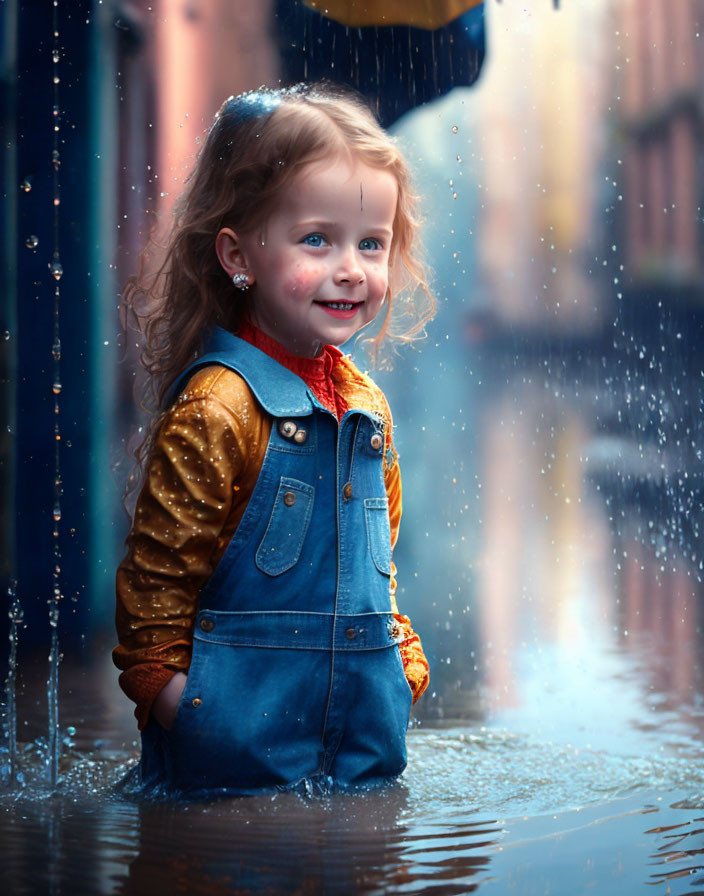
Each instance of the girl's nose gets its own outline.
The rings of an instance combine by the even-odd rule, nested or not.
[[[365,278],[365,273],[357,257],[356,252],[350,250],[341,257],[334,275],[334,283],[341,285],[347,285],[356,286],[364,282]]]

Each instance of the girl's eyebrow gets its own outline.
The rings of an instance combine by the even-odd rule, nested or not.
[[[344,226],[341,222],[337,221],[321,219],[312,219],[308,220],[301,220],[295,223],[290,230],[294,231],[303,230],[309,231],[322,230],[332,231],[340,229]],[[363,229],[370,233],[377,233],[389,236],[393,236],[393,229],[385,225],[376,226],[371,224]]]
[[[292,229],[329,229],[340,225],[335,222],[317,218],[315,219],[303,219],[296,221],[293,225]]]

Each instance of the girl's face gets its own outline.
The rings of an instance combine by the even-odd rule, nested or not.
[[[324,160],[306,166],[282,193],[280,203],[260,230],[237,239],[243,267],[254,283],[248,296],[250,314],[255,324],[291,352],[305,356],[315,356],[323,344],[341,345],[377,316],[387,291],[390,254],[398,191],[396,179],[389,171],[370,167],[360,161]]]

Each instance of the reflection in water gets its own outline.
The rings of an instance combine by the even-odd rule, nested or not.
[[[598,431],[599,389],[582,371],[572,382],[541,380],[538,371],[530,366],[497,389],[484,409],[484,541],[478,599],[483,650],[481,665],[486,714],[492,723],[583,746],[637,752],[647,745],[680,749],[684,739],[693,750],[703,732],[701,640],[697,609],[703,593],[694,564],[673,545],[643,535],[653,509],[645,504],[614,520],[609,495],[616,495],[620,483],[604,483],[600,458],[592,453]]]
[[[308,802],[291,795],[224,802],[218,805],[191,805],[175,808],[171,805],[145,804],[139,808],[139,854],[131,864],[123,893],[153,892],[160,887],[189,893],[256,892],[350,893],[363,891],[371,873],[378,883],[391,890],[403,881],[404,873],[398,850],[397,821],[406,798],[402,788],[393,788],[381,800],[375,796]]]
[[[556,684],[542,659],[555,647],[568,650],[574,663],[573,674],[581,676],[579,661],[587,662],[609,624],[611,585],[607,577],[609,544],[598,511],[583,493],[581,458],[587,435],[580,408],[544,388],[532,371],[500,392],[483,415],[485,463],[485,544],[478,601],[481,608],[482,641],[487,647],[485,659],[485,685],[490,703],[489,711],[522,702],[515,689],[530,687],[530,679],[541,675],[548,690]]]
[[[241,892],[314,893],[420,892],[435,888],[447,893],[467,892],[477,886],[490,862],[487,851],[494,847],[501,832],[492,822],[441,821],[418,824],[400,819],[407,815],[408,795],[401,785],[384,793],[353,797],[344,795],[313,802],[289,795],[200,806],[142,805],[139,814],[139,854],[131,865],[122,893],[152,892],[160,886],[191,893]]]

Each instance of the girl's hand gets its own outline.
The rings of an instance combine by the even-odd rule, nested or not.
[[[187,681],[187,676],[182,672],[176,672],[156,697],[152,706],[152,714],[158,723],[166,730],[170,729],[174,719],[179,702]]]

